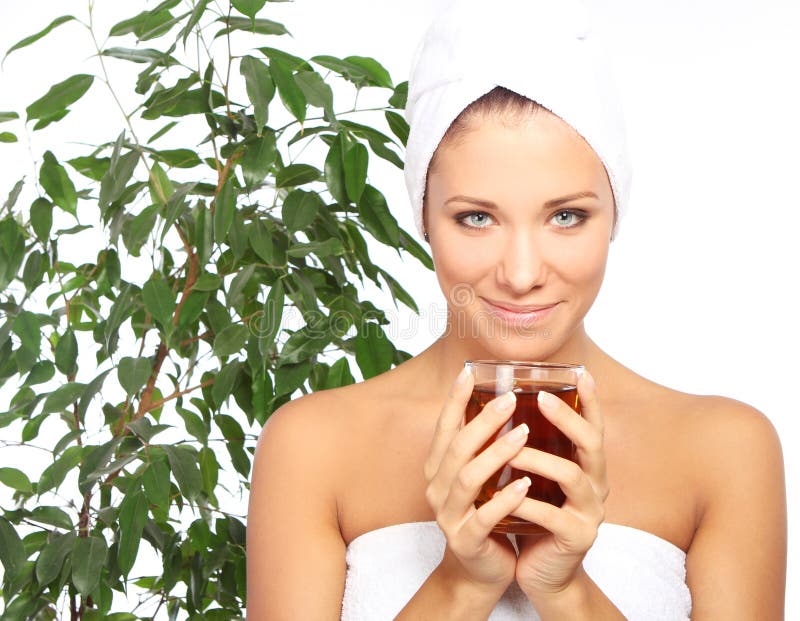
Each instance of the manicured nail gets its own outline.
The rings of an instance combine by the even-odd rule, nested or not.
[[[464,384],[466,380],[468,375],[468,371],[466,367],[465,367],[463,368],[462,368],[456,379],[456,383],[460,385],[460,384]]]
[[[538,394],[538,402],[546,407],[552,407],[556,405],[560,400],[559,398],[552,394],[545,391],[540,391]]]
[[[506,437],[508,442],[513,445],[517,445],[523,443],[529,431],[527,424],[523,423],[509,432]]]
[[[531,484],[531,480],[527,475],[521,479],[517,480],[513,485],[515,491],[520,492],[525,491]]]
[[[496,407],[499,412],[505,412],[509,411],[514,407],[516,400],[516,395],[512,391],[508,391],[496,399]]]
[[[595,388],[595,383],[593,377],[587,372],[583,373],[586,377],[586,382],[587,386],[590,390],[594,390]]]

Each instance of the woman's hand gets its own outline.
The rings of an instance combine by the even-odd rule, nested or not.
[[[465,410],[475,379],[464,369],[456,380],[441,411],[424,468],[427,485],[426,498],[436,516],[436,521],[448,540],[441,566],[448,579],[465,581],[493,591],[499,598],[513,580],[517,563],[516,551],[506,535],[491,533],[497,522],[521,505],[531,481],[525,476],[523,487],[517,487],[514,480],[478,509],[473,505],[482,485],[520,451],[527,437],[527,429],[523,428],[514,442],[510,441],[515,429],[500,437],[484,451],[475,456],[485,444],[510,418],[516,400],[512,392],[495,398],[470,422],[464,426]]]
[[[520,547],[515,576],[519,586],[534,603],[537,598],[559,593],[567,588],[576,577],[580,576],[584,557],[596,538],[598,528],[605,518],[604,504],[609,492],[603,443],[603,419],[593,381],[587,372],[582,375],[577,386],[583,416],[579,415],[555,395],[549,404],[546,395],[539,400],[541,412],[576,445],[577,463],[526,446],[508,463],[514,468],[535,473],[557,482],[566,495],[566,500],[560,508],[544,502],[526,498],[512,513],[516,516],[543,526],[550,532],[540,536],[516,536]]]

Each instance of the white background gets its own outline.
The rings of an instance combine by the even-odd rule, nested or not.
[[[592,0],[596,26],[607,43],[626,112],[634,171],[631,206],[613,243],[603,288],[586,321],[588,333],[610,354],[635,371],[661,384],[692,393],[725,395],[755,406],[770,418],[781,436],[787,473],[790,531],[788,586],[800,582],[800,536],[794,526],[800,519],[800,427],[796,393],[800,342],[797,272],[800,261],[797,238],[800,227],[800,192],[796,185],[800,163],[800,93],[796,84],[800,57],[800,4],[787,0]],[[384,64],[396,83],[407,79],[412,51],[437,2],[372,0],[299,0],[290,4],[268,4],[261,16],[284,22],[295,37],[265,43],[308,57],[315,54],[374,56]],[[52,84],[78,72],[97,73],[85,31],[70,23],[32,48],[11,54],[0,74],[0,110],[22,111]],[[399,263],[394,253],[375,248],[378,263],[387,263],[420,304],[421,317],[397,310],[390,333],[411,353],[419,353],[435,336],[445,306],[434,277],[411,258]],[[113,138],[119,130],[119,113],[98,84],[88,105],[76,104],[66,133],[57,126],[31,136],[33,155],[51,147],[63,161],[81,136],[74,132],[79,119],[97,140]],[[0,24],[0,51],[65,12],[84,17],[86,1],[41,0],[5,6]],[[0,126],[21,136],[21,145],[0,145],[0,201],[23,173],[30,177],[33,165],[21,121]],[[382,162],[371,173],[370,183],[381,188],[404,229],[414,231],[401,171]],[[134,3],[99,2],[97,18],[107,25],[135,13]],[[787,619],[800,618],[800,595],[787,587]],[[130,74],[116,62],[112,79],[123,92]],[[736,485],[737,464],[732,462],[730,484]]]

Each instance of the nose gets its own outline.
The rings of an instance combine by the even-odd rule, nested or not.
[[[498,284],[512,292],[519,295],[524,295],[534,288],[543,284],[545,276],[545,263],[542,250],[535,237],[530,231],[521,230],[510,233],[505,241],[500,255],[501,259],[498,264],[497,271]]]

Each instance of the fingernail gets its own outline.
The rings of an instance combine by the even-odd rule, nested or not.
[[[586,380],[587,387],[592,390],[594,390],[596,386],[593,377],[588,372],[585,372]]]
[[[527,475],[521,479],[517,480],[514,484],[513,483],[515,491],[521,492],[527,489],[531,484],[531,480]]]
[[[556,405],[560,400],[559,398],[552,394],[545,391],[540,391],[538,394],[538,402],[545,405],[545,407],[552,407]]]
[[[523,423],[509,432],[506,437],[508,442],[513,445],[521,444],[525,439],[529,431],[529,427]]]
[[[462,368],[456,379],[456,383],[459,384],[464,384],[467,378],[468,372],[467,368],[465,367],[463,368]]]
[[[516,400],[516,396],[511,390],[498,397],[496,401],[496,406],[497,410],[501,412],[505,412],[510,410],[514,407]]]

